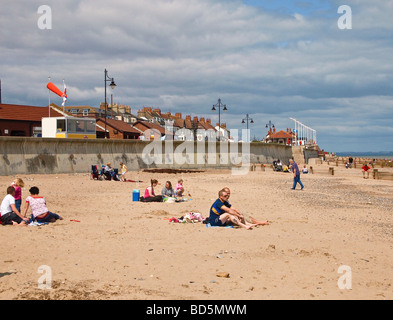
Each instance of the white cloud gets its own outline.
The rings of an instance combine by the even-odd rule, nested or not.
[[[284,127],[290,126],[289,116],[304,117],[303,122],[320,129],[320,136],[332,137],[331,126],[344,127],[356,131],[358,123],[353,118],[362,119],[364,127],[355,146],[362,149],[365,141],[375,148],[375,143],[366,134],[367,129],[380,125],[390,133],[385,123],[393,120],[391,113],[393,69],[391,58],[393,54],[392,27],[393,1],[346,1],[353,11],[353,30],[339,30],[337,25],[339,1],[330,1],[332,12],[304,15],[300,13],[274,13],[243,5],[241,1],[195,0],[147,0],[119,1],[89,0],[47,1],[53,12],[53,30],[40,30],[37,26],[39,1],[18,1],[8,4],[0,14],[0,67],[4,102],[43,105],[47,102],[46,82],[49,75],[59,86],[64,77],[70,90],[68,104],[97,106],[103,100],[104,72],[105,67],[118,85],[113,94],[117,102],[131,105],[134,110],[145,105],[152,105],[176,112],[210,115],[211,106],[221,97],[230,110],[225,116],[230,124],[236,126],[238,119],[247,113],[254,116],[256,136],[265,136],[265,125],[271,118]],[[346,140],[344,135],[333,142],[321,139],[332,149],[336,144],[344,146]],[[393,142],[384,142],[390,146],[393,151]]]

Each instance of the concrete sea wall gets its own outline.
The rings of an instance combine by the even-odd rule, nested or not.
[[[246,145],[236,143],[164,141],[112,140],[97,139],[93,140],[63,139],[14,137],[0,137],[0,175],[38,174],[77,173],[86,173],[91,171],[91,164],[100,167],[110,161],[113,167],[118,168],[121,161],[125,163],[129,171],[134,171],[149,168],[207,169],[230,168],[234,166],[240,166],[244,163],[270,163],[277,158],[286,163],[292,155],[292,148],[288,146],[257,143]]]

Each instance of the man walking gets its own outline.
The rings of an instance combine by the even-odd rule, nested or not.
[[[299,183],[301,187],[301,189],[302,191],[304,187],[301,181],[300,180],[300,171],[296,162],[292,159],[289,160],[292,169],[293,175],[294,173],[293,187],[290,189],[295,190],[297,183]]]

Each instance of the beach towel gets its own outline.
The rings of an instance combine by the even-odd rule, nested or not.
[[[33,221],[29,223],[28,226],[38,226],[50,224],[47,222],[41,222]]]
[[[163,202],[174,203],[176,202],[176,198],[174,197],[165,197],[163,200]]]
[[[207,222],[206,227],[220,227],[229,228],[233,228],[233,226],[232,225],[222,226],[212,226],[209,222],[208,224]]]

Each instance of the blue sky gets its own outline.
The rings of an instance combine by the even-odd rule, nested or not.
[[[174,113],[211,118],[213,123],[218,122],[218,115],[210,110],[220,97],[229,110],[220,118],[231,129],[245,129],[240,120],[248,114],[255,121],[251,127],[251,137],[263,138],[267,132],[265,126],[271,120],[279,130],[293,127],[292,117],[317,130],[319,146],[327,151],[392,151],[393,145],[393,0],[347,0],[290,1],[212,0],[118,0],[114,1],[90,0],[46,1],[52,12],[52,28],[44,30],[38,27],[38,20],[43,16],[36,11],[43,3],[37,0],[8,2],[0,0],[0,78],[2,82],[2,99],[4,103],[24,104],[44,106],[49,101],[46,86],[49,75],[54,83],[60,86],[65,78],[69,97],[67,105],[89,105],[97,108],[104,99],[104,70],[107,69],[118,85],[114,92],[110,91],[115,102],[131,106],[133,113],[147,105]],[[340,29],[338,8],[345,4],[352,9],[352,29]]]

